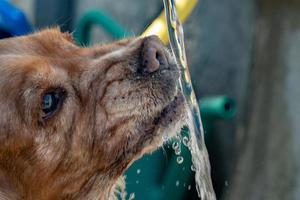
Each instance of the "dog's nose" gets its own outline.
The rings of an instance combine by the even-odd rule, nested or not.
[[[138,69],[139,72],[144,73],[151,73],[157,71],[160,67],[161,66],[167,65],[167,58],[166,51],[163,44],[160,39],[156,36],[153,36],[155,35],[144,38],[143,41],[141,51],[141,64],[140,69]]]

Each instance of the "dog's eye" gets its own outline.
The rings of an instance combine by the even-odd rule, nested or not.
[[[41,108],[43,112],[43,118],[46,119],[52,116],[61,106],[65,96],[65,92],[63,91],[51,91],[53,92],[48,92],[43,95],[42,99],[42,103]]]

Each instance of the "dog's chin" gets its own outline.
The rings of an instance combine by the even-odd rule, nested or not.
[[[147,138],[150,140],[145,143],[147,143],[145,151],[150,152],[154,150],[158,147],[162,145],[165,141],[176,135],[180,130],[186,120],[186,103],[183,94],[179,91],[170,103],[162,109],[162,111],[154,117],[150,126],[150,122],[145,132]]]
[[[179,91],[175,97],[174,95],[174,99],[154,118],[153,123],[156,127],[157,125],[157,129],[161,129],[162,132],[165,129],[175,128],[173,127],[179,122],[183,121],[185,113],[185,101],[182,93],[180,92]],[[167,133],[165,134],[169,134],[171,133]]]

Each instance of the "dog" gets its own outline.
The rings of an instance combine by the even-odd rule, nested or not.
[[[153,151],[163,144],[162,137],[175,132],[180,128],[184,116],[185,102],[182,94],[178,88],[177,83],[180,75],[180,71],[171,55],[156,36],[126,39],[108,44],[98,45],[91,47],[79,47],[73,40],[71,34],[62,32],[57,28],[50,28],[25,36],[4,39],[0,41],[0,127],[0,199],[11,200],[56,200],[60,199],[69,200],[85,199],[90,200],[115,199],[115,188],[124,171],[128,168],[133,161],[145,154]]]

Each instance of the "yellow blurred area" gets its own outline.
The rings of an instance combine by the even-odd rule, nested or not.
[[[159,17],[154,20],[143,33],[141,36],[143,37],[151,35],[156,35],[162,40],[164,44],[167,44],[168,42],[168,31],[166,26],[166,22],[165,13],[164,10],[159,16]],[[197,4],[198,0],[176,0],[175,2],[176,4],[177,12],[182,23],[183,22],[184,22],[190,14],[196,5]]]

